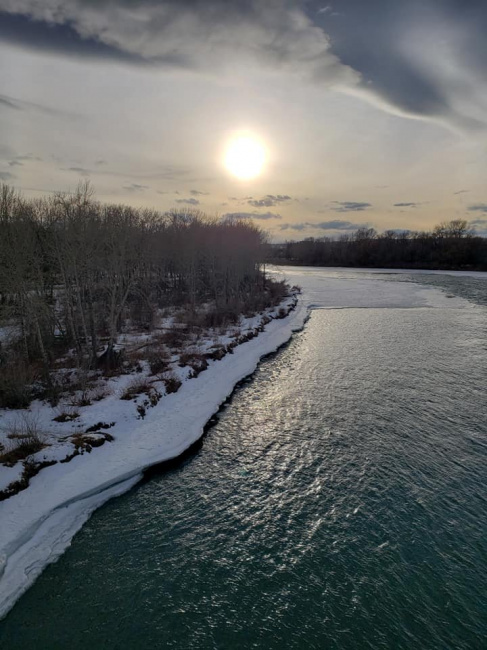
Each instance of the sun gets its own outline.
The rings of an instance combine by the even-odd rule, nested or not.
[[[248,180],[257,177],[262,171],[267,158],[265,146],[255,137],[250,134],[244,133],[233,137],[229,143],[226,150],[224,160],[224,165],[229,172],[241,180]]]

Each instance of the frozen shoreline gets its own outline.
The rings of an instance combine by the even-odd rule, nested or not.
[[[127,491],[139,481],[144,469],[179,456],[202,436],[206,424],[232,392],[238,382],[252,374],[263,357],[275,351],[290,339],[293,332],[302,329],[311,309],[328,308],[433,308],[452,309],[479,308],[461,298],[447,296],[442,290],[412,283],[397,283],[367,278],[369,270],[363,270],[363,278],[355,269],[353,278],[348,277],[348,269],[321,269],[314,267],[288,267],[271,272],[286,275],[289,282],[297,282],[304,288],[295,310],[284,319],[272,320],[259,336],[235,348],[234,353],[210,364],[209,368],[194,379],[185,382],[178,392],[164,397],[156,407],[148,410],[145,420],[121,417],[122,436],[113,444],[107,444],[88,455],[80,455],[70,462],[46,468],[31,480],[29,488],[0,504],[0,619],[4,616],[49,563],[55,562],[70,544],[72,538],[95,510],[108,500]],[[91,407],[93,417],[110,421],[115,402],[100,403]]]
[[[47,565],[57,560],[70,544],[72,538],[97,508],[110,499],[127,491],[139,481],[144,469],[179,456],[203,435],[205,425],[232,392],[238,382],[253,373],[262,357],[275,351],[290,339],[293,332],[302,329],[309,312],[304,300],[299,300],[296,309],[283,319],[272,320],[259,336],[235,348],[234,353],[212,363],[208,369],[198,377],[184,383],[178,392],[164,397],[156,408],[150,410],[144,420],[132,422],[132,429],[114,444],[106,444],[92,454],[79,456],[67,463],[46,468],[31,480],[29,488],[0,503],[0,620],[6,614]],[[103,416],[110,420],[110,411]]]

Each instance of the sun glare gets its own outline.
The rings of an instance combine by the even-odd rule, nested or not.
[[[232,139],[229,144],[225,154],[224,163],[227,170],[236,177],[242,180],[246,180],[254,178],[261,173],[266,160],[266,151],[262,143],[256,138],[249,134],[240,134]]]

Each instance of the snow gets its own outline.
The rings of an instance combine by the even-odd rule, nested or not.
[[[51,421],[56,411],[38,402],[31,407],[31,416],[37,418],[40,427],[49,426],[52,433],[51,446],[36,453],[39,460],[61,460],[73,447],[66,439],[66,431],[85,431],[87,426],[100,422],[117,422],[109,431],[116,439],[92,451],[75,457],[69,463],[58,463],[44,469],[32,479],[29,487],[0,504],[0,618],[4,616],[48,564],[55,561],[69,545],[72,538],[95,509],[111,498],[128,490],[139,481],[145,468],[178,456],[201,436],[206,423],[230,394],[238,382],[252,373],[262,357],[276,350],[304,325],[311,308],[476,308],[461,298],[450,298],[441,290],[411,283],[389,282],[372,276],[381,270],[363,270],[363,276],[355,270],[290,267],[279,269],[274,267],[270,273],[285,276],[291,284],[299,284],[304,290],[296,308],[287,318],[272,320],[258,337],[238,346],[221,360],[211,362],[207,370],[195,378],[184,382],[177,393],[164,396],[155,408],[148,408],[144,419],[137,419],[133,401],[120,400],[120,392],[135,376],[113,378],[109,382],[110,396],[83,409],[79,420],[59,425]],[[2,425],[8,424],[15,414],[3,412]],[[19,469],[6,469],[6,483]],[[249,329],[257,324],[257,317],[245,323]],[[181,378],[186,379],[188,369],[181,369]],[[487,279],[487,273],[473,275]]]
[[[401,271],[382,269],[354,269],[287,266],[283,267],[271,267],[269,272],[279,275],[284,275],[291,284],[297,284],[303,288],[303,294],[308,307],[312,309],[326,308],[476,308],[470,302],[458,297],[450,297],[440,289],[411,282],[392,282],[378,275],[397,274]],[[433,272],[421,271],[420,274],[431,274],[458,275],[459,272]],[[472,277],[487,279],[487,273],[471,273]],[[410,270],[403,273],[410,274]]]
[[[297,307],[287,318],[272,320],[258,337],[238,346],[221,360],[211,362],[207,370],[194,379],[185,382],[177,393],[166,395],[155,408],[148,409],[144,420],[136,419],[133,401],[119,400],[119,391],[87,408],[91,423],[116,421],[116,427],[109,430],[116,438],[114,443],[108,442],[90,453],[76,456],[69,463],[59,463],[44,469],[32,479],[28,488],[0,503],[0,618],[6,614],[16,601],[34,581],[46,565],[56,560],[69,545],[72,538],[94,510],[113,496],[129,489],[140,479],[145,468],[180,455],[201,436],[206,423],[230,394],[237,383],[254,371],[261,357],[275,350],[289,339],[294,331],[302,328],[308,312],[304,302],[300,301]],[[38,459],[60,459],[67,454],[60,436],[58,443],[37,453]],[[38,403],[33,408],[40,424],[52,424],[53,410]],[[111,380],[121,385],[134,379],[130,376]],[[81,426],[74,421],[68,424],[74,431]],[[248,319],[247,328],[257,323],[257,319]],[[88,424],[85,416],[82,430]]]

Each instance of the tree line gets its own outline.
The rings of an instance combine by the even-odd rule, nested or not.
[[[84,182],[71,194],[56,194],[47,198],[27,199],[6,184],[0,186],[0,325],[15,333],[9,346],[0,337],[0,374],[5,378],[14,367],[16,375],[35,366],[40,369],[43,383],[49,383],[54,360],[71,349],[79,367],[95,368],[102,362],[108,365],[116,363],[116,339],[128,321],[140,329],[151,330],[158,311],[166,306],[184,305],[190,313],[203,303],[210,303],[215,324],[246,310],[263,308],[271,283],[265,281],[261,268],[265,234],[250,221],[210,218],[199,212],[176,211],[165,213],[123,205],[105,204],[95,200],[91,186]]]
[[[362,228],[351,234],[343,234],[337,239],[327,238],[307,238],[301,241],[269,245],[267,252],[268,261],[284,264],[357,267],[430,269],[487,270],[487,239],[476,235],[465,220],[454,220],[439,224],[432,231],[400,232],[389,230],[379,234],[374,228]]]

